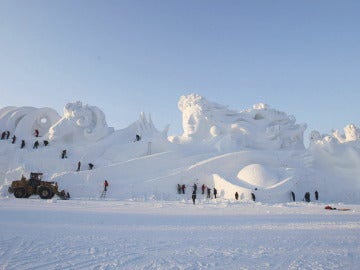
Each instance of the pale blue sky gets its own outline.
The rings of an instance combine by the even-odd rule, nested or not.
[[[141,111],[151,115],[156,127],[161,130],[168,122],[171,126],[169,134],[182,134],[181,114],[177,107],[178,98],[183,94],[197,93],[210,100],[240,111],[260,102],[295,116],[298,122],[308,124],[307,134],[314,129],[327,134],[333,129],[342,129],[346,124],[353,123],[360,127],[360,1],[315,1],[219,1],[202,0],[183,1],[145,1],[43,0],[0,0],[0,107],[12,105],[19,106],[52,107],[61,114],[66,103],[79,100],[86,104],[98,106],[103,110],[110,125],[120,130],[136,120]]]

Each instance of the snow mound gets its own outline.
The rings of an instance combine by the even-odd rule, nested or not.
[[[237,175],[237,178],[246,182],[256,187],[262,187],[264,188],[269,187],[276,184],[279,180],[276,171],[264,166],[260,164],[251,164],[241,169]]]

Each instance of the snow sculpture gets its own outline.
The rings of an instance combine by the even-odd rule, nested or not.
[[[0,110],[0,125],[4,130],[8,130],[12,134],[14,134],[19,137],[25,138],[32,137],[36,128],[39,132],[40,136],[46,136],[47,133],[50,127],[60,119],[59,114],[54,110],[50,108],[19,107],[5,107]]]
[[[183,134],[179,137],[170,137],[169,140],[175,143],[201,143],[216,147],[220,151],[236,150],[240,148],[273,149],[296,148],[304,149],[303,140],[303,134],[306,128],[306,124],[298,125],[294,117],[270,108],[268,105],[262,103],[254,105],[253,108],[239,113],[229,109],[225,106],[210,102],[201,96],[196,94],[191,94],[186,96],[182,96],[179,101],[178,107],[183,114],[182,116]]]
[[[69,103],[65,106],[64,111],[64,116],[55,124],[50,128],[49,133],[49,139],[56,141],[61,141],[65,143],[82,142],[95,142],[113,132],[113,128],[109,128],[106,122],[104,113],[98,108],[99,107],[84,105],[80,101],[73,103]]]
[[[360,173],[360,129],[351,123],[344,128],[344,134],[342,134],[337,130],[332,133],[332,135],[320,135],[319,131],[315,131],[311,132],[309,149],[312,153],[316,159],[317,163],[330,169],[343,170],[357,170],[357,173]]]

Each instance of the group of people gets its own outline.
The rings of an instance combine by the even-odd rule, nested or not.
[[[1,135],[1,140],[8,140],[10,137],[10,131],[3,131]],[[38,140],[36,140],[33,145],[33,149],[37,149],[40,145],[40,144]],[[20,147],[21,149],[25,148],[26,144],[24,139],[22,139],[21,142]],[[14,134],[11,139],[12,140],[11,143],[14,144],[16,143],[17,138],[15,134]],[[34,135],[35,137],[39,137],[39,131],[36,129],[35,128]],[[49,141],[45,140],[43,140],[43,145],[46,146],[49,144]]]
[[[207,193],[207,198],[212,198],[211,195],[211,188],[207,187],[203,184],[201,187],[202,193],[203,194]],[[197,188],[196,182],[193,187],[192,197],[193,203],[194,204],[195,204]],[[185,194],[185,185],[182,185],[178,184],[178,193],[181,194]],[[311,201],[309,192],[306,192],[303,201],[309,202]],[[295,201],[295,193],[291,190],[290,193],[292,201]],[[213,191],[213,195],[216,200],[217,197],[217,190],[214,186]],[[316,190],[314,194],[315,196],[315,200],[319,200],[319,192]],[[256,201],[256,197],[254,192],[251,192],[251,197],[252,201]],[[235,192],[235,200],[239,200],[239,196],[238,192]],[[254,189],[257,190],[257,189],[258,188]]]
[[[308,193],[307,191],[304,196],[304,197],[303,201],[308,202],[312,201],[311,200],[309,191]],[[319,194],[317,190],[316,190],[314,194],[315,196],[315,200],[318,200],[319,198]]]
[[[204,184],[201,186],[202,194],[204,195],[206,189],[207,194],[207,198],[212,198],[211,194],[212,195],[213,194],[213,199],[214,197],[216,200],[217,196],[217,189],[214,187],[213,189],[208,187]],[[178,194],[185,194],[185,190],[186,188],[185,184],[178,184],[177,187]],[[195,182],[193,186],[192,196],[193,204],[195,204],[196,197],[197,191],[197,185]],[[213,191],[213,193],[212,193],[211,191]]]
[[[68,158],[67,157],[67,150],[65,149],[63,150],[62,150],[61,154],[61,158],[64,159]],[[82,165],[81,161],[78,161],[77,166],[77,167],[76,171],[80,171],[81,169],[81,165]],[[88,163],[88,169],[91,170],[94,168],[94,164],[92,163]]]
[[[93,163],[88,163],[88,169],[91,170],[93,169],[94,165]],[[78,162],[77,170],[75,171],[80,171],[81,167],[81,161],[78,161]]]
[[[252,201],[256,201],[256,197],[254,192],[251,192],[251,197]],[[238,200],[239,199],[239,195],[238,192],[235,192],[235,200]],[[256,188],[255,190],[257,190]]]

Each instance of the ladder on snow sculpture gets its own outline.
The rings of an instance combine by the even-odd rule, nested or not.
[[[106,190],[103,190],[100,196],[100,198],[103,198],[103,200],[106,196]]]

